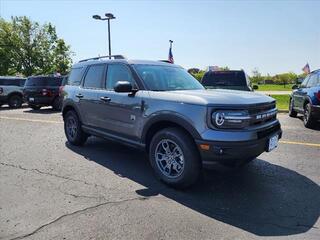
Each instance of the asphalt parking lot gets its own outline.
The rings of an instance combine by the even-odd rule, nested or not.
[[[262,237],[266,239],[320,239],[320,129],[311,130],[304,128],[301,120],[289,118],[286,114],[278,114],[284,132],[282,141],[277,149],[270,153],[265,153],[243,169],[232,170],[219,167],[204,171],[203,177],[196,186],[184,192],[171,189],[158,182],[154,177],[144,153],[104,140],[91,137],[84,147],[69,146],[64,135],[61,113],[53,112],[50,108],[37,111],[27,108],[12,110],[1,108],[0,114],[0,239],[256,239]]]

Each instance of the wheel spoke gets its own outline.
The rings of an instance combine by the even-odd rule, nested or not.
[[[172,153],[171,152],[168,141],[163,141],[162,144],[162,148],[165,150],[166,154]]]

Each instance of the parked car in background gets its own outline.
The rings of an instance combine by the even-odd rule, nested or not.
[[[194,183],[200,175],[202,166],[209,166],[218,162],[230,166],[239,166],[248,163],[265,151],[271,151],[276,148],[282,133],[280,124],[276,117],[277,113],[275,100],[268,96],[251,92],[218,89],[206,90],[194,77],[181,67],[173,64],[153,61],[105,60],[96,58],[81,61],[73,66],[69,76],[69,83],[64,87],[63,114],[65,133],[69,143],[73,145],[83,145],[90,135],[102,137],[142,149],[148,153],[150,162],[157,177],[167,184],[179,188],[184,188]]]
[[[8,104],[10,108],[16,108],[21,107],[21,106],[23,102],[23,87],[25,83],[26,79],[25,78],[17,77],[0,76],[0,106],[4,104]]]
[[[52,106],[54,110],[61,110],[61,94],[63,77],[41,76],[32,76],[27,78],[23,91],[23,95],[25,100],[32,109],[37,110],[45,106]]]
[[[249,78],[247,74],[242,70],[230,70],[226,71],[214,70],[210,70],[205,73],[200,82],[201,82],[204,87],[210,89],[231,89],[235,90],[252,91],[258,89],[258,85],[251,86],[251,83]]]
[[[311,72],[304,80],[300,86],[296,85],[292,87],[294,90],[290,96],[289,113],[289,117],[295,117],[299,114],[303,114],[304,124],[307,127],[313,127],[319,123],[320,117],[320,68],[318,70]]]

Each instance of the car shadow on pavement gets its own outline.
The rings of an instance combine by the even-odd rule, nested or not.
[[[42,114],[49,114],[58,113],[62,111],[58,111],[51,108],[45,108],[43,109],[36,110],[32,109],[24,110],[25,113]]]
[[[314,130],[320,131],[320,120],[318,120],[316,125],[309,129]],[[303,116],[297,116],[297,117],[303,124]]]
[[[23,109],[25,109],[29,107],[27,105],[23,105],[19,108],[10,108],[9,106],[3,105],[5,106],[0,106],[0,111],[14,110]]]
[[[150,197],[160,194],[206,216],[260,236],[280,236],[304,233],[313,228],[320,214],[320,187],[308,178],[292,170],[257,159],[241,170],[232,170],[224,168],[217,168],[203,171],[203,177],[196,185],[189,189],[184,191],[175,190],[166,186],[155,179],[150,165],[145,154],[139,151],[108,141],[94,137],[90,137],[87,143],[82,147],[77,147],[66,144],[69,149],[83,156],[89,161],[93,161],[111,170],[120,177],[127,178],[144,186],[144,188],[136,191],[141,196]]]

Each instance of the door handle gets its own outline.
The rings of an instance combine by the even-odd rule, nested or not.
[[[84,96],[80,93],[75,95],[77,98],[83,98]]]
[[[100,100],[104,102],[110,102],[111,100],[111,98],[104,96],[105,97],[100,97]]]

